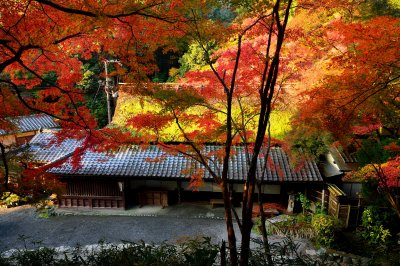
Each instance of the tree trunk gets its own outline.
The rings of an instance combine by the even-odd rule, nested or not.
[[[250,248],[251,232],[253,226],[252,215],[253,202],[253,198],[255,187],[255,182],[254,181],[250,182],[246,182],[244,189],[243,205],[242,214],[242,240],[241,244],[240,263],[241,266],[247,266],[249,261],[250,252]],[[250,167],[248,177],[252,174],[254,176],[247,179],[255,179],[255,173],[256,167]]]
[[[262,235],[263,241],[263,246],[268,265],[273,265],[273,262],[271,254],[270,246],[268,240],[268,236],[266,228],[266,219],[263,206],[262,194],[262,184],[258,182],[257,186],[259,195],[259,202],[260,218],[261,224],[259,229],[260,229]]]
[[[228,245],[230,257],[230,266],[234,266],[238,265],[237,257],[238,259],[237,253],[236,238],[233,223],[232,210],[231,212],[232,206],[229,192],[227,188],[227,184],[223,181],[223,196],[224,204],[225,220],[227,228],[228,238]]]
[[[222,266],[226,266],[226,242],[224,241],[223,240],[221,245],[220,252],[220,265]]]
[[[8,162],[7,159],[6,154],[6,150],[5,146],[1,143],[0,142],[1,159],[3,163],[4,169],[4,179],[1,185],[0,189],[0,193],[5,192],[7,189],[8,191],[9,172]]]

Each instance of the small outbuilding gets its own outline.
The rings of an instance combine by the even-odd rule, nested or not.
[[[0,129],[0,142],[5,146],[13,146],[11,145],[19,146],[27,143],[37,134],[43,129],[47,129],[58,128],[59,126],[54,120],[54,118],[48,115],[44,114],[34,114],[32,115],[22,116],[6,118],[7,121],[12,125],[12,129],[8,130]]]

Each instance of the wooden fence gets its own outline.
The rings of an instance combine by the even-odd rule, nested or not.
[[[347,198],[345,193],[336,186],[334,185],[328,185],[327,190],[313,190],[309,191],[308,199],[312,202],[311,209],[314,213],[318,204],[324,209],[331,215],[337,218],[345,228],[354,227],[358,226],[361,216],[363,208],[361,205],[359,200],[352,200]]]
[[[59,201],[59,207],[74,207],[97,208],[113,208],[124,209],[125,205],[124,198],[119,196],[71,196],[63,195]]]
[[[361,216],[363,208],[360,203],[360,200],[351,200],[346,198],[346,194],[337,187],[333,185],[329,185],[328,188],[329,193],[328,208],[328,213],[333,216],[337,218],[342,224],[345,228],[354,227],[358,226]]]
[[[334,200],[330,199],[330,202],[328,212],[331,215],[337,218],[345,228],[354,227],[358,226],[361,217],[362,211],[362,206],[356,205],[346,204],[342,204]]]
[[[85,180],[77,179],[73,180],[69,179],[70,180],[66,180],[66,190],[65,194],[60,197],[59,202],[59,207],[74,207],[97,208],[115,208],[120,209],[126,207],[124,193],[116,181],[100,180]]]

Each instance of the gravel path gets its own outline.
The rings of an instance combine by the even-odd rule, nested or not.
[[[34,208],[27,206],[23,206],[11,209],[0,209],[0,252],[15,248],[22,248],[25,242],[21,240],[21,236],[27,237],[28,248],[34,248],[33,241],[40,241],[42,246],[74,246],[79,243],[81,245],[95,244],[102,240],[113,243],[118,243],[122,240],[132,241],[136,242],[142,240],[148,243],[160,243],[165,241],[173,243],[182,238],[193,236],[211,236],[214,242],[219,242],[223,239],[227,240],[224,220],[218,219],[192,218],[161,216],[157,217],[147,216],[122,216],[104,215],[100,216],[78,215],[57,216],[46,219],[37,217]]]
[[[209,205],[188,205],[182,204],[163,209],[153,206],[141,208],[132,208],[126,211],[104,210],[81,210],[61,209],[57,210],[59,215],[46,219],[38,217],[34,207],[24,206],[8,209],[0,209],[0,253],[8,250],[25,248],[32,249],[39,246],[58,247],[74,247],[79,244],[81,246],[96,244],[100,241],[104,241],[108,243],[120,243],[124,240],[135,242],[142,240],[148,243],[158,244],[164,242],[173,244],[180,240],[197,236],[209,236],[214,243],[219,243],[222,239],[227,240],[225,223],[223,218],[223,208],[212,209]],[[354,261],[356,265],[369,265],[369,259],[343,253],[331,251],[329,265],[340,265],[345,262]],[[320,251],[315,250],[309,240],[295,240],[298,254],[307,254],[316,260]],[[282,243],[283,237],[269,236],[270,243]],[[41,242],[36,244],[33,242]]]

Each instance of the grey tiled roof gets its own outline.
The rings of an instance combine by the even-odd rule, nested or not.
[[[343,149],[339,149],[335,147],[330,147],[329,150],[330,153],[334,159],[334,163],[336,164],[340,171],[345,172],[349,171],[356,170],[358,166],[356,155],[354,153],[350,153],[347,151]]]
[[[50,163],[56,161],[73,153],[75,149],[79,146],[79,141],[72,139],[68,139],[64,140],[60,143],[54,143],[55,137],[52,132],[42,132],[42,133],[35,135],[28,144],[22,150],[28,154],[30,161],[38,163]]]
[[[26,116],[21,116],[10,118],[7,119],[14,124],[16,128],[15,132],[16,131],[21,132],[35,131],[40,129],[49,128],[55,128],[60,126],[56,123],[55,123],[53,118],[52,117],[45,114],[36,114],[32,115]],[[4,135],[8,133],[5,130],[1,129],[0,131],[0,135]]]
[[[190,172],[197,168],[203,168],[200,164],[182,155],[173,155],[166,152],[156,146],[152,146],[142,149],[138,146],[131,146],[127,147],[122,147],[118,152],[108,153],[101,153],[88,150],[82,158],[81,165],[78,169],[74,169],[69,161],[59,167],[50,169],[50,172],[58,175],[87,176],[131,177],[133,178],[166,179],[177,179],[188,178],[191,176]],[[270,153],[272,161],[269,165],[264,180],[270,182],[322,182],[322,178],[315,162],[308,160],[304,162],[303,166],[295,171],[290,165],[287,154],[280,148],[276,147],[271,149]],[[243,147],[233,147],[236,151],[230,162],[229,179],[240,182],[245,179],[248,167],[246,163],[245,151]],[[221,163],[217,162],[213,163],[208,163],[212,169],[220,172]],[[262,172],[263,158],[259,158],[258,169],[258,177]],[[207,146],[205,149],[209,151],[220,149],[220,146]],[[212,179],[206,171],[203,177],[206,180]]]
[[[345,163],[355,163],[359,162],[357,161],[357,157],[355,152],[351,153],[347,150],[338,150]]]

